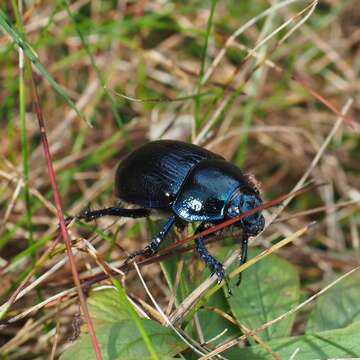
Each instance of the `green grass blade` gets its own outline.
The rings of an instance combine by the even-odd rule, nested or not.
[[[20,127],[21,143],[22,165],[24,184],[25,215],[26,219],[26,225],[28,233],[28,244],[30,248],[33,243],[33,233],[32,218],[31,201],[28,178],[29,180],[28,146],[27,139],[26,116],[26,94],[24,78],[25,72],[23,51],[21,49],[19,52],[19,109]],[[12,6],[15,14],[17,26],[20,30],[21,34],[24,34],[24,30],[21,18],[15,0],[12,0]],[[36,260],[36,256],[34,252],[32,255],[32,263],[35,264]]]
[[[91,52],[85,38],[82,33],[74,16],[70,9],[68,2],[65,0],[61,0],[62,4],[73,23],[77,33],[79,37],[83,47],[89,58],[92,66],[94,69],[100,83],[105,94],[107,98],[111,104],[111,110],[113,114],[117,124],[119,128],[122,133],[124,140],[129,147],[131,148],[128,137],[126,131],[124,127],[124,121],[117,109],[117,105],[116,101],[111,93],[107,90],[106,81],[101,73],[101,72],[92,53]]]
[[[209,18],[205,35],[205,43],[203,48],[200,68],[200,72],[198,80],[197,89],[197,95],[195,99],[195,104],[194,113],[195,121],[193,122],[192,137],[194,141],[196,135],[196,131],[200,124],[200,96],[202,88],[202,80],[204,75],[207,51],[210,34],[213,22],[213,18],[217,1],[218,0],[212,0]]]
[[[0,25],[5,33],[9,35],[9,36],[15,44],[23,50],[25,55],[31,62],[40,73],[48,82],[52,87],[67,103],[77,114],[82,119],[86,120],[84,116],[77,107],[74,102],[70,99],[62,88],[55,80],[46,69],[40,62],[36,53],[29,44],[19,33],[14,30],[7,17],[5,13],[0,8]]]
[[[140,320],[140,318],[127,298],[126,294],[120,283],[116,278],[112,278],[112,282],[114,286],[115,286],[119,293],[119,297],[121,302],[127,310],[130,316],[134,322],[139,332],[142,337],[147,348],[153,360],[160,360],[152,343],[152,342]]]

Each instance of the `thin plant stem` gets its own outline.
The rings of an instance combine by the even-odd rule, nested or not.
[[[80,303],[88,329],[95,355],[97,360],[102,360],[102,357],[99,344],[96,337],[95,331],[81,286],[79,276],[77,270],[75,258],[72,251],[71,242],[64,219],[64,216],[62,208],[61,200],[56,180],[47,138],[44,119],[40,106],[40,101],[36,85],[30,68],[30,75],[32,86],[36,112],[44,154],[46,160],[51,187],[53,191],[54,202],[57,210],[57,214],[59,221],[60,229],[70,263],[73,278],[79,298]]]
[[[90,60],[91,64],[102,87],[106,97],[111,103],[111,109],[114,116],[117,124],[123,136],[125,142],[127,146],[131,149],[132,148],[126,131],[124,127],[124,121],[119,113],[117,109],[117,105],[116,101],[110,92],[107,90],[106,81],[101,73],[101,72],[92,53],[91,52],[85,38],[82,33],[70,8],[67,0],[62,0],[62,3],[66,11],[73,23],[77,33],[79,37],[83,47]]]
[[[212,26],[213,22],[213,18],[217,1],[218,0],[212,0],[211,4],[210,13],[207,25],[205,36],[205,43],[203,48],[199,75],[198,79],[197,90],[196,89],[197,96],[195,97],[194,118],[192,132],[192,140],[194,141],[196,134],[197,129],[200,124],[200,114],[199,116],[200,108],[200,96],[202,88],[203,78],[205,71],[205,67],[208,45],[209,39]]]

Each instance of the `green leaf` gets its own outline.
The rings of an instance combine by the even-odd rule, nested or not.
[[[112,289],[108,289],[97,291],[93,291],[87,301],[90,314],[94,324],[97,325],[103,325],[107,323],[111,323],[117,321],[130,320],[129,314],[123,306],[119,300],[119,296],[115,290],[111,288]]]
[[[118,360],[122,359],[126,360],[151,359],[150,355],[134,323],[130,320],[123,320],[96,327],[96,336],[101,348],[103,359],[114,360]],[[185,348],[183,345],[170,329],[164,327],[150,320],[142,319],[143,325],[148,335],[151,339],[160,359],[165,357],[169,358]],[[95,359],[93,348],[90,339],[88,335],[82,334],[78,340],[68,348],[64,354],[60,358],[61,360],[84,359]]]
[[[211,342],[214,347],[218,344],[223,342],[230,338],[240,336],[241,332],[238,326],[235,325],[216,312],[211,310],[211,308],[219,310],[225,314],[231,314],[231,310],[227,300],[228,292],[224,287],[224,291],[219,291],[213,294],[202,308],[199,309],[197,313],[198,319],[205,341],[208,341],[226,330],[224,334],[216,340]],[[219,251],[209,246],[211,252],[216,259],[222,263],[228,258],[235,248],[235,244],[229,245],[221,244]],[[201,283],[207,279],[210,275],[210,271],[205,265],[202,273],[198,275],[199,281]],[[225,242],[230,239],[221,239]],[[199,263],[204,263],[199,259]],[[226,357],[226,351],[223,355]]]
[[[343,328],[356,321],[360,320],[360,273],[356,272],[349,277],[344,279],[320,297],[317,302],[309,318],[307,326],[307,334],[334,329]]]
[[[242,335],[240,329],[235,325],[216,312],[210,310],[210,307],[221,311],[225,314],[230,314],[230,309],[228,303],[224,294],[221,290],[212,296],[206,304],[206,306],[198,311],[197,314],[199,322],[202,332],[205,341],[208,341],[221,333],[225,330],[227,331],[224,334],[216,340],[211,342],[212,346],[215,346],[220,343],[234,337]]]
[[[135,323],[130,317],[128,313],[119,300],[119,295],[115,288],[92,292],[88,301],[90,314],[93,320],[97,339],[99,343],[104,360],[120,360],[151,359],[150,353],[143,340]],[[175,355],[187,347],[176,335],[171,329],[162,326],[154,321],[145,319],[140,319],[141,323],[152,343],[159,359],[170,359]],[[95,359],[94,353],[90,337],[85,331],[83,327],[80,337],[72,344],[67,348],[65,352],[61,355],[60,360],[80,359],[85,360]]]
[[[294,360],[326,359],[333,358],[358,358],[360,355],[360,343],[359,339],[360,327],[360,320],[346,328],[321,332],[317,334],[292,337],[272,340],[266,343],[271,349],[279,354],[282,359],[288,359],[297,351]],[[274,359],[264,348],[259,346],[254,346],[243,349],[232,349],[230,359],[257,360]]]
[[[284,313],[299,302],[299,278],[296,269],[287,261],[275,255],[270,255],[244,272],[241,285],[233,288],[233,294],[228,300],[233,313],[239,322],[251,329],[256,328]],[[259,335],[266,341],[275,338],[289,336],[295,318],[294,314],[273,325]],[[251,258],[260,252],[259,251],[250,251]]]

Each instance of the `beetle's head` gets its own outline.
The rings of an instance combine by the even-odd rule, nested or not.
[[[246,193],[238,191],[236,191],[231,198],[227,207],[226,212],[227,217],[232,218],[251,210],[261,205],[262,201],[260,197],[257,193],[253,192]],[[234,225],[241,227],[246,234],[250,236],[255,236],[263,230],[265,224],[265,220],[260,211],[253,214],[244,218]]]

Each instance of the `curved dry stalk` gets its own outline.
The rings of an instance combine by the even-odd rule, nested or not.
[[[56,209],[54,205],[48,200],[36,189],[30,186],[29,190],[31,195],[32,195],[38,199],[44,206],[46,208],[53,214],[56,214]],[[23,179],[21,175],[17,173],[13,175],[5,172],[5,171],[0,170],[0,177],[2,177],[5,179],[14,183],[16,182],[21,183],[21,187],[23,187],[24,183]]]
[[[309,18],[315,9],[318,2],[318,0],[316,0],[302,10],[300,12],[293,16],[278,27],[258,43],[254,48],[250,50],[250,52],[247,56],[247,58],[251,56],[253,52],[254,53],[263,45],[268,41],[275,35],[290,24],[290,23],[294,22],[296,18],[300,16],[304,13],[309,10],[309,12],[291,29],[279,40],[278,45],[280,45],[295,31]]]
[[[300,26],[308,19],[315,9],[317,4],[317,0],[315,0],[309,5],[286,21],[269,34],[257,44],[254,48],[250,50],[245,58],[240,64],[245,64],[249,58],[255,54],[257,49],[258,49],[267,42],[279,32],[291,23],[295,21],[296,18],[301,16],[304,13],[309,10],[308,14],[304,17],[303,21],[299,21],[294,28],[287,33],[283,37],[272,51],[273,53],[276,48],[281,42],[285,38],[289,36]],[[224,110],[233,95],[231,93],[226,95],[217,108],[215,112],[207,122],[200,132],[194,140],[194,144],[201,144],[210,130],[216,122],[218,118]],[[265,63],[267,59],[267,54],[261,57],[257,65],[252,69],[251,73],[253,73],[261,66]],[[250,79],[250,75],[242,82],[241,87],[243,87]],[[239,67],[232,76],[233,78],[230,82],[235,78],[240,67]],[[222,50],[226,48],[226,44],[225,46]],[[216,57],[214,63],[216,62]],[[241,86],[236,86],[239,88]]]
[[[234,127],[233,130],[226,132],[226,134],[219,136],[211,142],[207,143],[206,148],[210,150],[217,145],[227,140],[232,137],[239,136],[246,134],[267,133],[276,133],[281,132],[288,133],[292,135],[296,133],[302,134],[308,141],[314,149],[315,151],[319,151],[319,147],[313,136],[309,132],[302,128],[294,126],[254,126],[250,128],[240,127]]]
[[[23,179],[21,179],[17,181],[16,187],[12,195],[8,205],[5,212],[3,219],[0,222],[0,234],[1,236],[4,230],[4,227],[9,217],[15,206],[16,202],[17,199],[20,193],[20,191],[24,185],[24,183]]]
[[[292,3],[299,1],[297,0],[286,0],[272,6],[268,9],[251,19],[245,24],[235,31],[227,40],[225,44],[216,57],[203,77],[202,84],[205,84],[211,76],[218,65],[226,53],[226,51],[233,43],[236,39],[238,37],[249,28],[258,22],[259,20],[272,14],[281,8],[289,5]]]
[[[305,173],[297,183],[293,189],[295,191],[302,187],[307,180],[313,170],[316,166],[320,160],[330,142],[333,138],[340,126],[344,122],[344,117],[347,113],[353,103],[353,99],[348,99],[341,111],[341,116],[339,116],[337,120],[319,149]],[[292,197],[289,197],[279,206],[271,216],[269,220],[269,225],[275,220],[289,203],[292,199]]]

